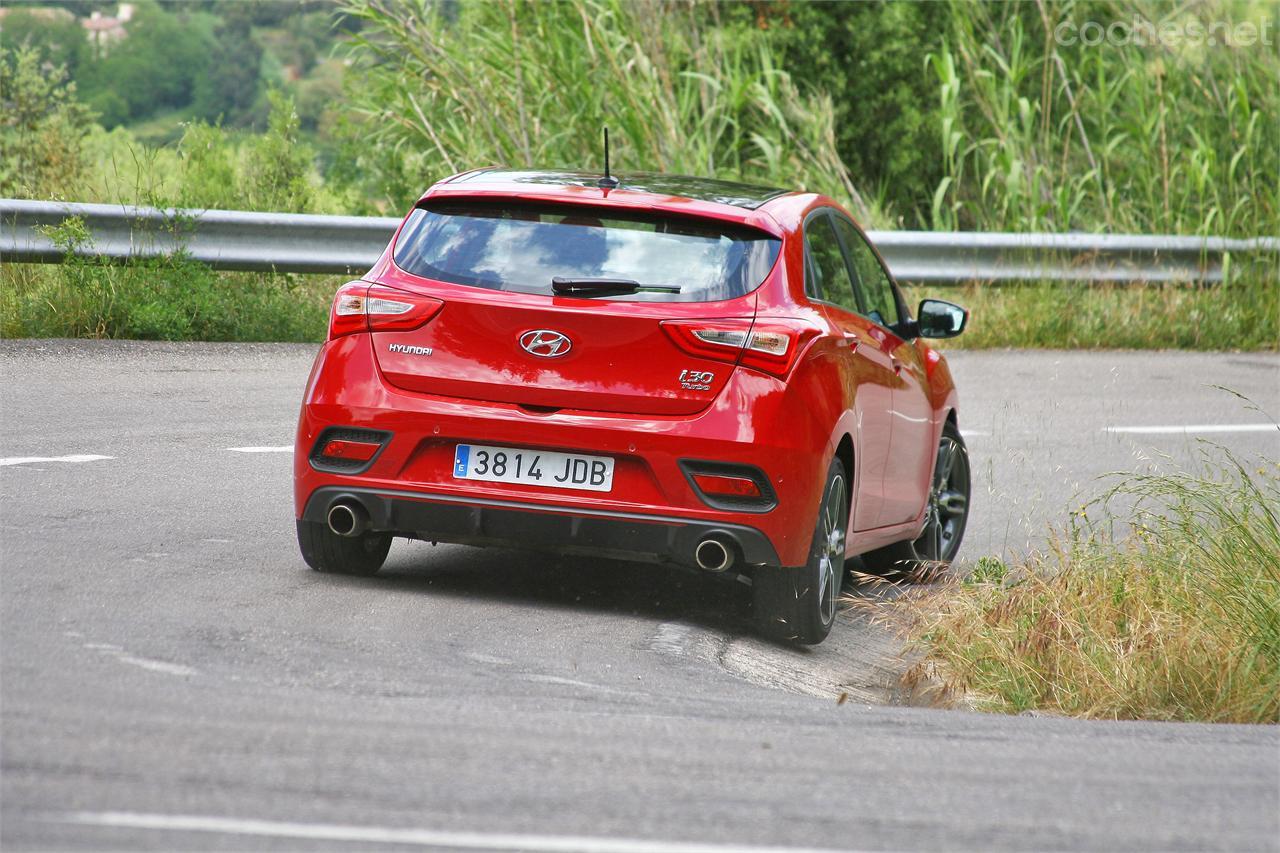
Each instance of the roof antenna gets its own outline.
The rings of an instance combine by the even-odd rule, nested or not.
[[[604,145],[604,176],[597,181],[597,186],[607,191],[618,187],[619,183],[618,179],[610,175],[609,138],[608,129],[606,125],[603,129]]]

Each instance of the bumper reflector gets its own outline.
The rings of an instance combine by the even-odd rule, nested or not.
[[[764,471],[754,465],[708,460],[696,460],[682,459],[679,464],[692,489],[704,503],[718,509],[746,512],[768,512],[777,505],[777,497]]]
[[[759,487],[751,478],[716,474],[694,473],[693,479],[698,488],[705,494],[741,498],[761,498],[762,494]]]
[[[319,436],[309,456],[310,465],[317,470],[343,474],[359,473],[372,465],[391,438],[390,432],[353,427],[329,427]]]
[[[381,445],[380,443],[369,443],[339,439],[332,439],[325,444],[320,455],[327,458],[357,461],[368,461],[377,453]]]

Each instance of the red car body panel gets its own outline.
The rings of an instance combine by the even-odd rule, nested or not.
[[[462,174],[433,186],[421,201],[479,198],[642,210],[744,225],[782,239],[778,260],[759,288],[739,298],[717,302],[609,303],[606,310],[590,300],[506,292],[424,279],[398,268],[392,254],[400,232],[363,280],[444,301],[440,315],[411,331],[357,332],[330,339],[321,347],[307,384],[296,436],[295,513],[301,519],[317,489],[368,489],[428,503],[456,500],[562,515],[614,513],[636,524],[668,525],[683,520],[750,527],[768,539],[781,566],[803,565],[808,557],[826,468],[842,446],[851,452],[854,501],[846,550],[850,556],[915,535],[922,527],[939,435],[956,408],[955,388],[943,357],[919,340],[905,341],[864,317],[805,296],[803,224],[811,210],[840,206],[820,194],[785,194],[752,208],[648,192],[502,179],[473,184]],[[754,317],[757,324],[775,318],[801,322],[816,329],[785,378],[740,365],[702,359],[678,348],[657,327],[662,320]],[[460,442],[611,456],[615,461],[613,488],[608,494],[452,478],[453,448]],[[689,458],[754,466],[766,474],[778,500],[769,511],[734,511],[707,505],[679,466]],[[347,427],[391,433],[391,438],[366,469],[354,474],[320,470],[312,462],[313,449],[326,428]],[[582,347],[548,368],[513,344],[523,331],[542,328],[561,330]],[[674,388],[672,378],[688,368],[716,374],[707,391]],[[388,350],[391,343],[432,350],[428,369],[411,355]]]

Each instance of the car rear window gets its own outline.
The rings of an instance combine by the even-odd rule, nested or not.
[[[679,293],[649,292],[600,297],[608,300],[702,302],[736,298],[757,289],[772,268],[780,248],[780,240],[751,229],[705,220],[634,214],[588,207],[499,205],[471,202],[432,205],[413,210],[395,246],[394,260],[400,268],[412,274],[441,281],[505,291],[552,294],[552,277],[630,279],[644,286],[679,287]]]

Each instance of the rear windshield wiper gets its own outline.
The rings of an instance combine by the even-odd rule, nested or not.
[[[598,297],[633,294],[643,292],[676,294],[680,292],[680,286],[658,285],[644,285],[634,280],[617,278],[578,277],[574,278],[556,276],[552,278],[552,289],[554,294],[558,295],[588,297]]]

